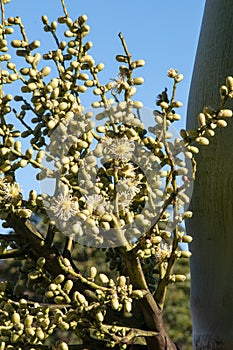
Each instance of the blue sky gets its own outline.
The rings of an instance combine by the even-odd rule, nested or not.
[[[185,104],[181,114],[185,115],[189,88],[204,6],[205,0],[188,1],[184,0],[166,0],[162,1],[154,0],[141,1],[137,0],[122,0],[112,1],[100,0],[96,1],[90,0],[65,0],[68,11],[73,20],[83,13],[88,15],[88,23],[91,27],[91,32],[88,39],[93,41],[94,45],[90,52],[97,62],[104,62],[106,67],[100,78],[104,83],[116,76],[118,64],[114,61],[115,55],[124,52],[117,34],[121,31],[126,39],[129,49],[135,59],[143,58],[146,62],[145,67],[138,69],[138,73],[146,79],[144,85],[138,89],[138,99],[142,100],[145,106],[153,108],[156,95],[166,86],[170,86],[170,82],[166,75],[167,70],[172,67],[177,69],[184,74],[185,79],[180,85],[178,92],[179,99]],[[40,15],[46,14],[51,21],[63,14],[60,0],[12,0],[6,7],[6,16],[21,16],[30,40],[40,39],[42,49],[49,49],[48,44],[52,42],[50,33],[44,33]]]
[[[157,94],[161,92],[165,86],[171,89],[171,82],[166,75],[168,68],[174,68],[184,75],[184,79],[178,90],[177,98],[183,102],[184,107],[179,111],[182,115],[182,122],[177,125],[184,128],[189,87],[191,80],[193,66],[205,1],[201,0],[190,1],[184,0],[147,0],[143,1],[135,0],[124,0],[112,1],[100,0],[96,1],[88,0],[66,0],[67,9],[72,19],[76,19],[79,15],[84,14],[88,15],[88,23],[91,27],[91,31],[87,39],[93,41],[94,45],[90,52],[97,63],[101,62],[105,63],[105,69],[100,75],[101,82],[106,83],[117,74],[119,64],[115,60],[115,56],[124,52],[117,34],[122,31],[129,49],[134,59],[143,59],[147,62],[144,67],[137,70],[138,76],[142,76],[145,80],[144,84],[138,88],[137,100],[141,100],[146,107],[154,108]],[[41,43],[41,49],[44,53],[49,50],[53,44],[50,33],[44,33],[41,15],[46,14],[51,22],[63,14],[61,0],[11,0],[11,3],[6,5],[6,17],[13,16],[20,16],[23,21],[29,40],[39,39]]]

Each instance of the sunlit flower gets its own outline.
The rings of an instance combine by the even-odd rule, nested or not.
[[[127,137],[114,139],[115,138],[104,137],[101,142],[103,146],[103,154],[110,157],[111,159],[115,159],[119,161],[126,162],[130,160],[132,158],[133,154],[135,148],[134,141],[128,139]]]
[[[107,209],[108,205],[108,204],[105,200],[103,196],[99,194],[92,194],[94,195],[89,195],[85,196],[86,200],[86,204],[87,208],[88,208],[92,211],[99,214],[99,215],[105,213]]]
[[[128,211],[132,201],[132,197],[129,191],[119,191],[118,194],[118,209],[121,210],[129,212]]]
[[[115,80],[114,78],[114,85],[113,89],[116,93],[120,94],[122,91],[123,90],[129,89],[129,85],[125,80],[125,74],[123,74],[119,73],[116,78]]]
[[[2,198],[0,199],[4,202],[9,202],[15,204],[21,200],[22,198],[21,189],[18,183],[16,182],[11,183],[7,182],[4,178],[0,180],[0,194]]]
[[[167,260],[170,256],[172,251],[172,246],[170,244],[166,243],[161,243],[159,248],[155,255],[155,257],[157,262],[160,263]]]
[[[78,201],[75,197],[74,199],[71,194],[67,194],[61,193],[56,197],[52,198],[51,203],[50,210],[53,214],[53,215],[59,219],[64,221],[68,221],[71,217],[75,216],[79,210],[79,206]]]
[[[123,179],[118,181],[117,185],[116,186],[117,191],[120,192],[127,191],[131,197],[131,200],[138,192],[139,194],[140,190],[137,186],[139,185],[139,181],[136,180],[131,178],[125,178]]]
[[[139,183],[137,180],[130,178],[125,178],[123,179],[118,181],[116,188],[118,196],[117,195],[118,201],[118,209],[121,210],[128,211],[131,204],[136,194],[140,192],[140,189],[137,187]]]

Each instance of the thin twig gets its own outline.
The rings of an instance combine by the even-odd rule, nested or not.
[[[68,17],[68,14],[67,9],[65,3],[65,1],[63,0],[61,0],[62,5],[65,16]]]

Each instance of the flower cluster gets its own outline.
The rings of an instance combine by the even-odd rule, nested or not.
[[[45,33],[50,33],[55,42],[55,48],[41,55],[38,51],[40,44],[39,40],[29,41],[21,17],[9,17],[6,21],[4,7],[9,0],[2,1],[2,21],[0,28],[0,58],[1,64],[0,85],[17,83],[21,85],[21,91],[14,98],[18,108],[12,108],[12,95],[0,91],[0,217],[4,222],[3,226],[13,230],[13,234],[0,235],[0,259],[17,258],[20,263],[23,259],[26,263],[20,266],[18,280],[14,287],[0,282],[0,349],[10,349],[7,343],[31,344],[40,346],[58,330],[73,332],[86,343],[94,338],[106,341],[106,346],[119,345],[123,350],[130,344],[134,344],[138,337],[157,337],[157,332],[144,331],[151,328],[156,319],[160,319],[165,297],[168,283],[182,282],[185,277],[174,273],[174,263],[178,258],[190,258],[191,252],[181,250],[180,243],[190,243],[193,237],[186,235],[182,225],[184,220],[191,218],[192,212],[185,210],[190,200],[196,169],[195,155],[199,152],[197,145],[207,145],[216,128],[227,126],[227,118],[232,117],[232,111],[225,107],[226,100],[233,98],[233,77],[228,77],[220,89],[220,108],[205,107],[198,117],[199,126],[195,129],[181,130],[179,136],[173,126],[180,117],[177,111],[183,104],[175,98],[177,86],[184,76],[172,67],[166,74],[172,83],[171,98],[167,87],[158,95],[155,112],[144,108],[142,102],[135,99],[138,86],[143,85],[143,78],[134,74],[146,63],[141,59],[133,60],[122,33],[119,34],[124,53],[115,57],[120,64],[115,78],[102,84],[98,74],[105,68],[103,63],[96,63],[90,52],[93,43],[85,39],[91,29],[87,23],[87,15],[83,15],[74,20],[68,14],[64,0],[60,0],[65,14],[51,23],[46,15],[42,16]],[[74,251],[81,245],[103,248],[111,270],[117,271],[117,276],[109,277],[92,266],[89,274],[80,271]],[[19,171],[30,166],[37,170],[36,179],[40,181],[41,193],[31,190],[27,198],[23,197],[19,184],[15,180]],[[145,297],[144,306],[155,314],[147,316],[151,324],[141,325],[134,313],[133,300]],[[11,41],[11,49],[24,61],[20,70],[8,54],[8,37],[14,33],[14,27],[18,28],[16,38]],[[87,91],[95,95],[90,109],[85,109],[82,97]],[[54,185],[54,194],[49,194],[45,183],[48,178]],[[58,349],[67,350],[68,345],[62,340],[58,345]],[[17,131],[12,122],[15,118],[22,127]],[[63,33],[58,29],[62,26],[66,27]],[[51,78],[52,65],[56,67]],[[28,302],[21,297],[33,298]],[[153,328],[160,330],[161,323]],[[116,321],[118,311],[120,322]],[[135,322],[135,328],[130,326]]]

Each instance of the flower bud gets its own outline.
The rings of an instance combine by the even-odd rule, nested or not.
[[[140,85],[144,83],[144,79],[142,77],[138,77],[133,79],[133,83],[136,85]]]
[[[177,108],[179,108],[183,106],[182,102],[178,101],[174,101],[172,104],[172,107]]]
[[[94,108],[98,108],[101,107],[101,103],[97,101],[93,102],[92,102],[91,106]]]
[[[228,118],[232,117],[233,112],[231,111],[233,110],[227,109],[223,109],[219,111],[218,116],[220,118]]]
[[[163,109],[168,109],[169,106],[167,102],[163,101],[160,103],[160,107]]]
[[[126,300],[124,306],[124,308],[125,312],[130,313],[132,310],[132,302],[130,300]]]
[[[199,144],[204,145],[208,145],[209,144],[209,140],[205,137],[197,137],[196,140]]]
[[[188,258],[190,258],[192,254],[190,251],[182,251],[181,253],[181,257]]]
[[[178,274],[176,275],[175,276],[175,282],[184,282],[186,280],[186,276],[184,275]]]
[[[143,103],[139,101],[133,101],[133,107],[137,109],[143,108]]]
[[[98,313],[97,311],[96,317],[97,321],[102,322],[104,321],[104,316],[102,312],[100,310]]]
[[[65,280],[65,276],[63,274],[59,274],[59,275],[55,277],[54,282],[54,283],[59,284],[60,284]]]
[[[177,74],[175,77],[175,81],[178,82],[182,81],[184,77],[183,74]]]
[[[114,295],[111,300],[111,305],[114,310],[117,310],[119,307],[119,303],[117,295]]]
[[[15,323],[19,323],[20,321],[20,317],[19,313],[15,312],[14,312],[12,316],[12,321],[15,325]]]
[[[187,139],[188,138],[188,134],[186,130],[185,129],[181,129],[180,132],[180,134],[183,139]]]
[[[65,283],[64,288],[63,288],[66,293],[69,293],[70,291],[73,287],[73,281],[71,280],[67,280]]]
[[[28,314],[25,318],[24,323],[25,327],[30,327],[32,325],[33,321],[33,316],[29,315]]]
[[[67,344],[68,343],[63,342],[58,345],[58,350],[69,350],[69,348]]]
[[[176,70],[172,68],[168,70],[167,75],[167,76],[171,78],[175,78],[175,77],[177,74],[177,70]]]
[[[182,238],[182,242],[187,243],[191,243],[193,239],[192,236],[188,235],[184,235]]]
[[[221,119],[217,121],[217,126],[220,127],[226,127],[227,126],[227,122],[224,120]]]
[[[197,147],[193,146],[189,146],[189,149],[192,153],[197,154],[199,153],[199,149]]]
[[[80,293],[77,291],[76,290],[73,296],[73,297],[76,301],[77,302],[81,304],[82,305],[87,305],[87,301],[84,295]]]
[[[43,267],[46,261],[47,260],[43,257],[39,257],[41,258],[38,258],[37,262],[37,266],[41,268],[42,267]]]
[[[226,80],[226,84],[229,89],[229,90],[233,90],[233,77],[229,76],[228,76]]]
[[[94,266],[93,265],[90,269],[90,273],[88,274],[90,274],[90,278],[93,279],[96,277],[97,273],[97,268]]]
[[[104,274],[101,273],[99,276],[100,280],[103,284],[107,284],[109,282],[109,278]]]
[[[119,276],[118,279],[118,284],[121,288],[122,287],[126,285],[126,277],[122,275],[123,276]]]
[[[138,59],[140,60],[137,60],[134,62],[136,66],[137,67],[141,67],[145,65],[145,61],[142,59]]]
[[[200,126],[205,126],[206,124],[206,118],[204,113],[199,113],[198,117],[198,121]]]
[[[127,63],[128,61],[128,60],[127,56],[119,55],[118,56],[117,54],[116,59],[118,62],[122,62]]]
[[[35,334],[36,336],[39,340],[43,340],[45,336],[43,331],[41,327],[37,327]]]
[[[144,294],[142,290],[133,290],[132,295],[132,297],[136,299],[140,299],[144,297]]]
[[[59,295],[60,296],[56,296],[54,299],[54,302],[57,304],[64,304],[66,300],[65,299],[64,297]]]

